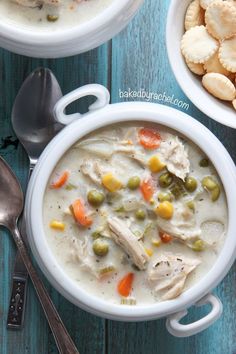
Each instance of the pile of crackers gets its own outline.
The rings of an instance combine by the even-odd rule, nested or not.
[[[231,101],[236,111],[236,0],[195,0],[190,3],[187,9],[185,17],[185,32],[181,41],[181,50],[187,65],[192,72],[198,75],[202,76],[202,83],[205,89],[211,94],[217,98],[226,101]]]

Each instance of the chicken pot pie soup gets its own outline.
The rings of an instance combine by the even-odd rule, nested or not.
[[[220,179],[211,163],[201,150],[191,142],[174,131],[158,125],[140,125],[140,123],[125,123],[106,127],[92,133],[77,142],[63,157],[57,165],[48,183],[44,198],[44,211],[43,216],[47,240],[51,250],[62,268],[77,284],[88,292],[109,302],[124,305],[145,305],[175,298],[201,279],[213,265],[223,245],[227,229],[227,207],[225,194]]]
[[[75,26],[91,19],[101,12],[111,4],[113,0],[0,0],[0,19],[8,20],[12,23],[27,27],[35,27],[35,29],[60,29]]]

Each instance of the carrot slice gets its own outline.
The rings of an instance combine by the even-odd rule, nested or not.
[[[139,134],[139,141],[142,146],[147,149],[154,149],[160,146],[161,140],[161,136],[159,132],[157,130],[149,128],[141,128],[139,131],[138,136]]]
[[[70,209],[76,221],[81,225],[87,227],[89,227],[92,223],[93,222],[91,218],[87,215],[86,214],[84,204],[82,200],[80,199],[78,199],[74,201],[70,207]]]
[[[130,295],[132,288],[132,286],[134,278],[134,273],[129,273],[126,275],[119,281],[117,289],[119,294],[122,296],[127,297]]]
[[[150,177],[143,180],[140,185],[140,189],[142,193],[145,200],[148,201],[152,198],[155,191],[155,188],[153,179]]]
[[[56,189],[61,188],[67,181],[69,177],[69,173],[68,171],[64,171],[64,173],[60,176],[59,177],[56,181],[52,182],[51,187],[51,188]]]
[[[166,233],[160,233],[160,237],[163,243],[168,243],[172,241],[173,237],[170,235]]]

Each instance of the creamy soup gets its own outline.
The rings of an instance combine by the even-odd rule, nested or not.
[[[57,165],[48,183],[44,198],[44,210],[43,215],[46,235],[49,246],[59,265],[74,282],[89,293],[110,302],[123,305],[148,304],[173,299],[204,277],[216,260],[224,242],[227,229],[227,207],[225,195],[221,182],[212,164],[199,148],[182,136],[161,126],[136,123],[125,123],[104,128],[93,133],[78,141],[63,157]]]
[[[101,12],[111,4],[114,0],[0,0],[0,21],[2,19],[6,20],[13,25],[17,24],[24,27],[33,27],[36,29],[49,30],[61,30],[59,29],[75,26],[91,19]]]

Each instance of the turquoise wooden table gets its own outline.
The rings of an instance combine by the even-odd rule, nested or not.
[[[120,34],[111,41],[99,48],[79,56],[56,60],[40,60],[23,57],[0,50],[0,153],[15,170],[23,185],[26,179],[28,163],[24,152],[14,136],[10,123],[10,118],[13,101],[22,82],[29,73],[38,66],[46,66],[53,70],[59,80],[64,94],[84,84],[96,82],[105,85],[111,92],[111,98],[112,102],[127,100],[121,97],[123,91],[143,89],[172,96],[187,103],[181,108],[186,112],[205,124],[223,143],[236,161],[236,131],[218,124],[209,119],[191,104],[180,89],[170,69],[165,48],[165,24],[169,1],[157,0],[146,0],[144,5],[130,25]],[[78,347],[81,354],[145,354],[236,354],[236,269],[234,266],[225,279],[215,291],[223,302],[224,310],[222,317],[210,328],[198,335],[185,339],[175,338],[168,334],[165,327],[165,319],[142,323],[121,323],[102,319],[89,314],[75,307],[54,290],[45,280],[51,296],[65,324]],[[12,269],[15,250],[12,238],[1,228],[0,243],[0,354],[57,354],[53,338],[31,285],[29,291],[24,330],[17,332],[6,330],[6,323],[10,285],[10,276]],[[188,316],[188,320],[197,320],[208,308],[198,309],[193,308]],[[86,102],[80,102],[74,109],[84,109]]]

